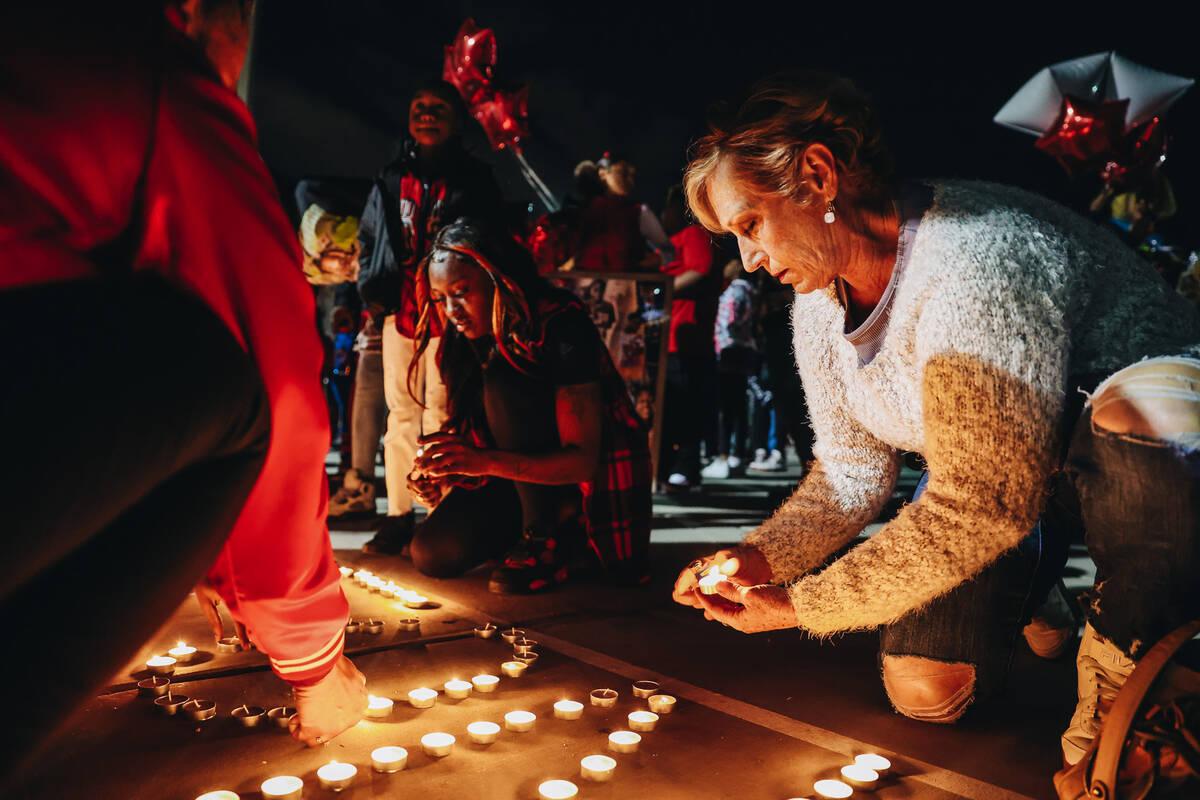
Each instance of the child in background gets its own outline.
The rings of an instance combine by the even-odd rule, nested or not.
[[[755,337],[755,310],[757,306],[757,289],[736,259],[726,265],[724,278],[730,282],[719,298],[713,345],[717,355],[718,404],[718,450],[713,460],[702,472],[702,477],[712,479],[727,479],[731,471],[740,468],[745,460],[748,431],[748,408],[747,387],[750,376],[758,374],[760,360]]]

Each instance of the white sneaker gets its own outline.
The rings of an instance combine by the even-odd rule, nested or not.
[[[755,460],[748,468],[757,471],[781,471],[785,469],[783,452],[773,449],[768,457],[765,450],[757,450]],[[760,452],[764,454],[762,460],[758,456]]]
[[[673,487],[680,488],[689,488],[691,484],[690,480],[686,476],[681,473],[672,473],[668,478],[668,484]]]
[[[733,471],[741,468],[742,464],[742,459],[736,456],[731,455],[727,459],[727,463],[730,470]]]
[[[728,479],[730,472],[730,466],[728,461],[725,457],[717,456],[713,461],[701,470],[701,477],[705,479],[715,479],[719,480]]]
[[[1119,691],[1136,664],[1111,643],[1099,636],[1088,623],[1085,627],[1076,661],[1078,677],[1078,704],[1068,727],[1060,739],[1066,764],[1074,765],[1083,758],[1102,726],[1103,716],[1107,714]]]
[[[759,470],[766,461],[767,457],[767,451],[762,448],[756,448],[755,453],[754,460],[749,464],[747,468],[753,470]]]

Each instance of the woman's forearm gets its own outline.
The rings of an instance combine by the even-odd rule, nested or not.
[[[560,449],[542,453],[521,453],[491,449],[487,453],[491,466],[489,474],[511,480],[550,485],[576,484],[591,480],[595,473],[598,461],[598,454],[588,452],[576,445],[569,445]]]

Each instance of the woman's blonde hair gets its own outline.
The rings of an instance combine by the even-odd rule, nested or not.
[[[893,162],[868,99],[849,79],[815,71],[793,71],[774,75],[757,82],[737,109],[717,107],[710,116],[711,132],[691,145],[684,184],[689,206],[697,220],[711,231],[723,231],[709,200],[709,184],[719,165],[727,161],[737,179],[759,196],[781,196],[807,206],[813,198],[801,174],[802,153],[810,144],[820,143],[829,149],[837,161],[839,193],[863,203],[880,201],[891,187]]]

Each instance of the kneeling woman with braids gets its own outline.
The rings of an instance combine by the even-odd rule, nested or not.
[[[416,495],[432,510],[410,545],[414,564],[424,573],[439,577],[457,576],[489,559],[503,557],[488,586],[496,593],[534,593],[563,581],[572,568],[597,561],[617,578],[637,582],[645,579],[651,515],[650,484],[651,470],[646,431],[631,405],[627,390],[583,305],[569,292],[557,289],[538,276],[530,255],[502,234],[490,234],[471,220],[461,219],[441,230],[417,274],[419,314],[415,363],[428,345],[435,316],[446,326],[436,359],[449,396],[448,420],[442,432],[424,438],[409,481]]]

